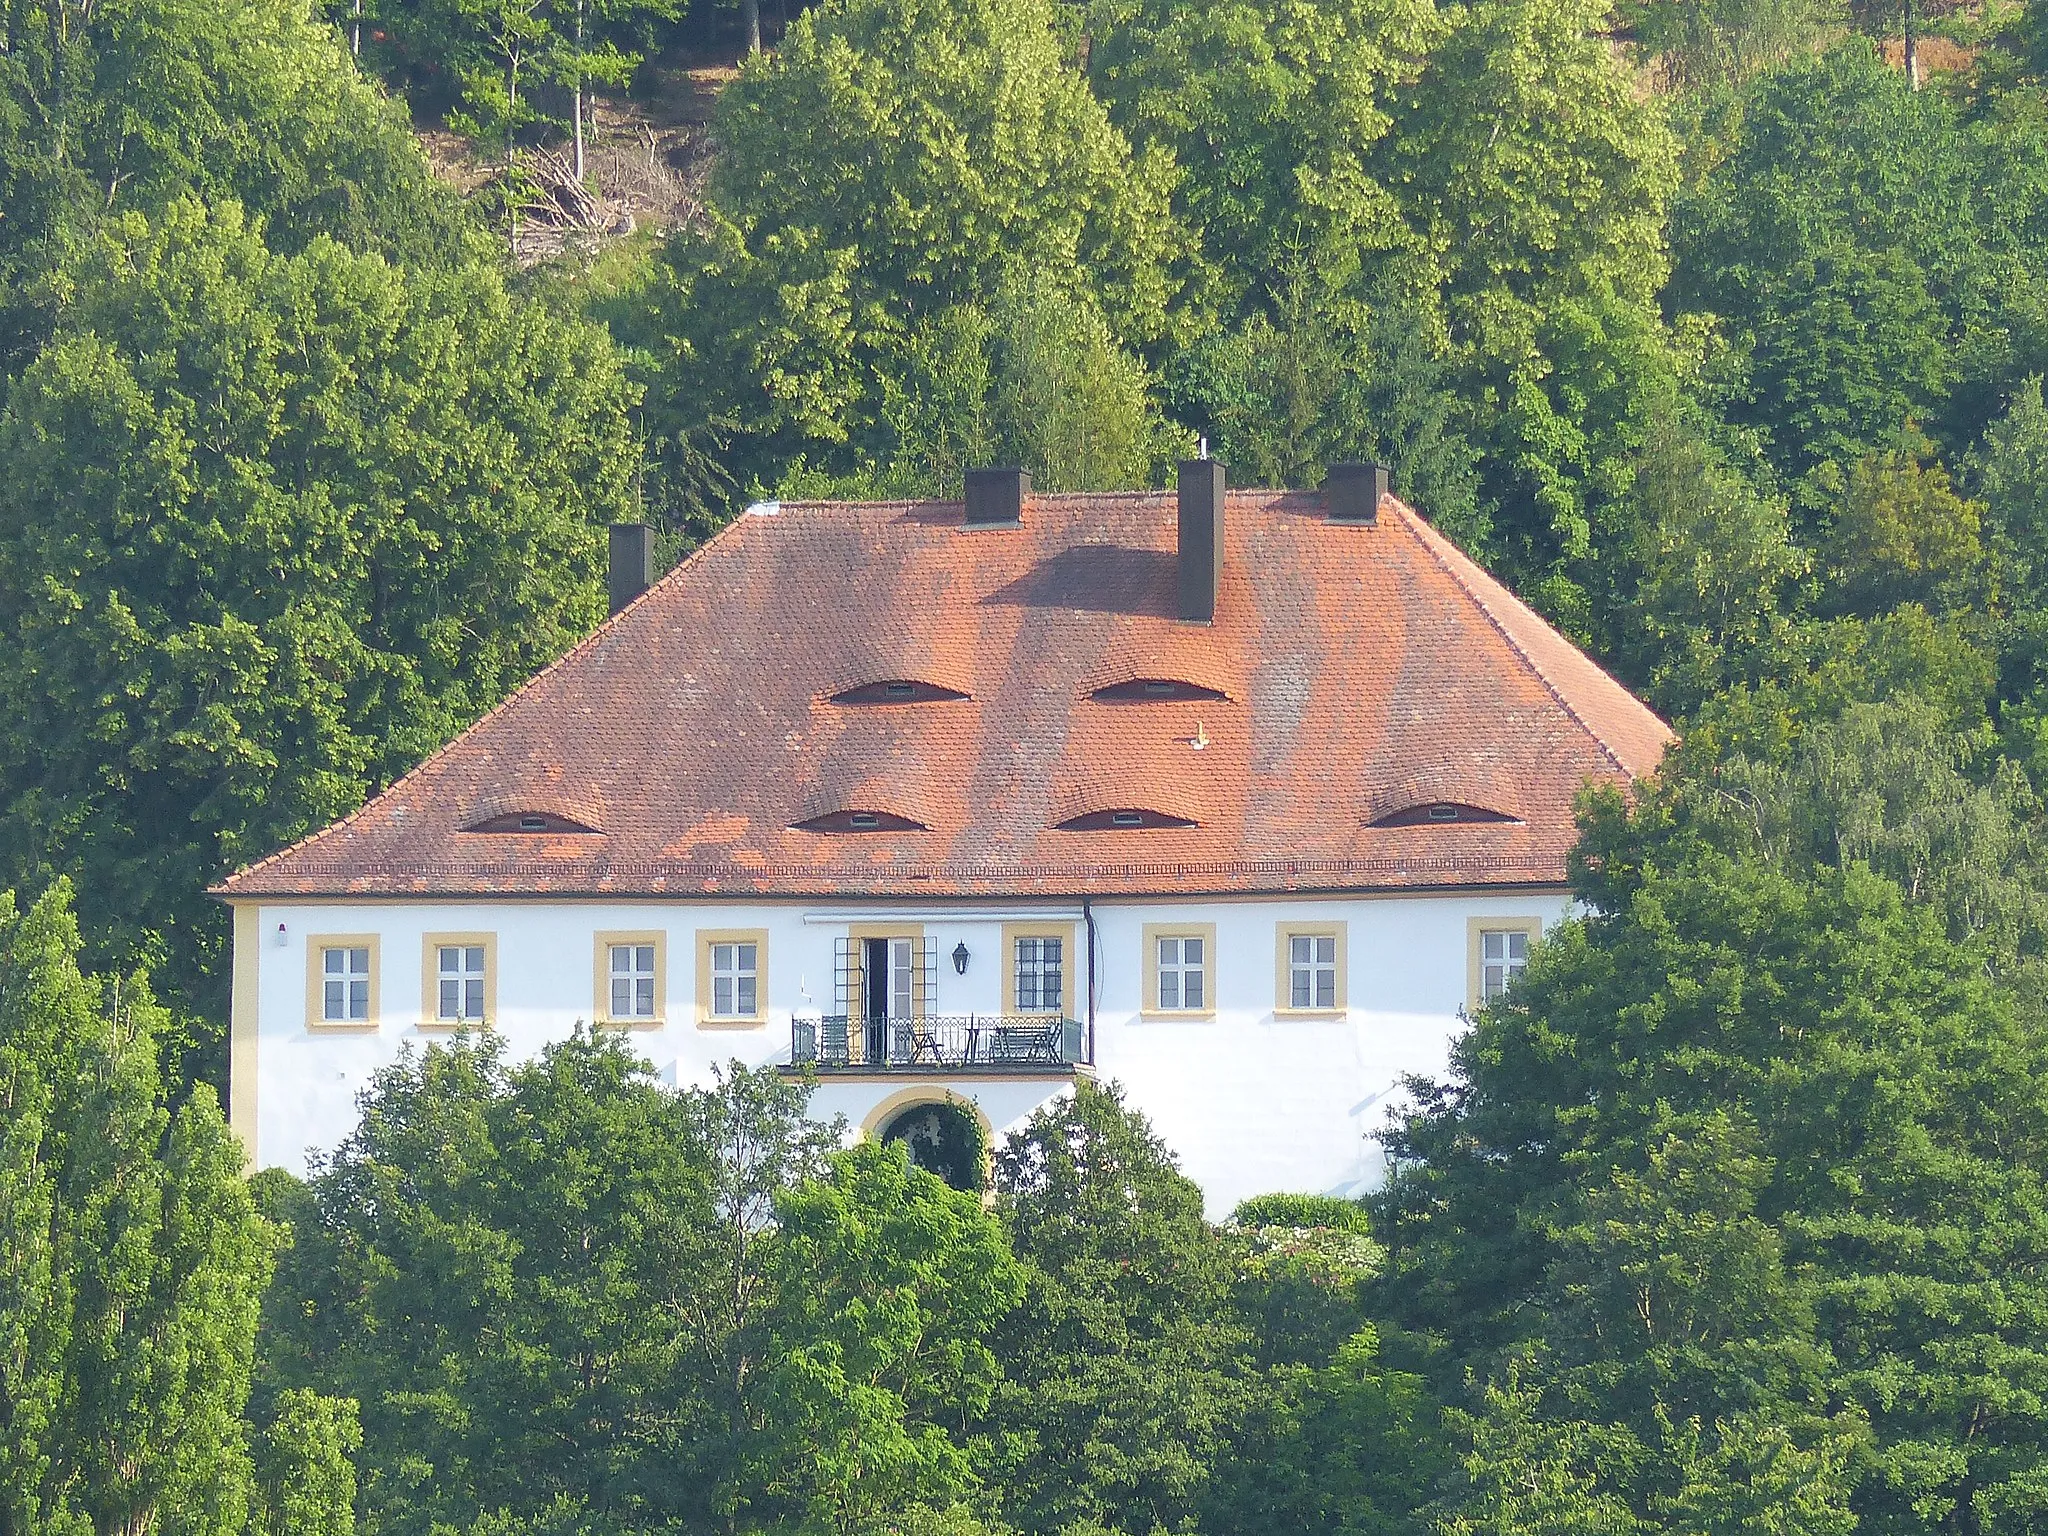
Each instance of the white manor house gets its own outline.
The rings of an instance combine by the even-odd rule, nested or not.
[[[353,1129],[359,1092],[406,1046],[488,1029],[518,1058],[588,1022],[625,1031],[667,1081],[695,1083],[728,1058],[816,1074],[815,1111],[873,1135],[926,1137],[939,1114],[971,1113],[997,1138],[1084,1075],[1122,1082],[1220,1212],[1254,1192],[1357,1192],[1380,1175],[1375,1135],[1404,1074],[1440,1072],[1463,1012],[1509,982],[1544,928],[1564,915],[1574,796],[1588,780],[1626,784],[1655,770],[1670,734],[1661,721],[1395,497],[1377,465],[1335,465],[1322,492],[1226,491],[1220,463],[1183,464],[1176,492],[1037,495],[1017,470],[971,471],[962,501],[760,504],[651,587],[647,529],[612,530],[612,619],[480,722],[352,816],[230,878],[217,891],[234,909],[231,1116],[256,1164],[299,1168]]]

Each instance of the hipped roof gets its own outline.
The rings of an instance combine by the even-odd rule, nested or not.
[[[965,529],[959,502],[783,503],[746,514],[504,704],[352,816],[235,875],[217,889],[229,898],[364,895],[470,896],[799,895],[919,897],[1369,890],[1561,883],[1581,785],[1647,776],[1671,737],[1663,722],[1408,508],[1387,497],[1376,526],[1332,525],[1319,492],[1232,491],[1225,500],[1224,565],[1213,624],[1176,619],[1176,502],[1173,493],[1035,495],[1017,526]],[[835,692],[881,680],[924,681],[969,694],[962,700],[858,707],[830,702]],[[1094,690],[1139,677],[1183,680],[1227,693],[1227,700],[1097,701]],[[1057,831],[1069,817],[1132,807],[1196,820],[1185,829]],[[1480,806],[1512,821],[1373,828],[1379,817],[1436,801]],[[929,829],[834,835],[792,825],[837,811],[886,811]],[[558,813],[598,829],[592,834],[464,832],[477,821],[521,811]]]

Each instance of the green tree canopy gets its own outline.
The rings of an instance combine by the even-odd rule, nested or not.
[[[602,525],[633,504],[631,393],[603,335],[514,297],[484,268],[412,275],[318,237],[298,256],[274,254],[231,204],[213,213],[181,201],[154,225],[125,215],[77,265],[61,331],[16,383],[0,416],[0,614],[13,641],[0,665],[7,724],[0,728],[0,858],[25,883],[74,873],[98,936],[130,951],[155,932],[167,942],[174,996],[222,1017],[216,985],[225,926],[203,893],[222,874],[351,809],[564,650],[601,616]]]
[[[742,435],[737,462],[772,481],[798,452],[825,453],[878,423],[892,354],[917,324],[1055,274],[1101,311],[1114,342],[1134,347],[1164,335],[1173,288],[1166,264],[1175,242],[1163,156],[1133,154],[1062,53],[1049,0],[977,0],[941,8],[927,0],[831,0],[798,20],[777,53],[751,59],[721,100],[714,132],[719,155],[707,196],[712,228],[671,243],[665,325],[673,341],[658,403],[692,422],[720,422]]]
[[[476,228],[456,197],[433,179],[402,110],[359,77],[335,35],[296,0],[10,0],[0,14],[0,166],[0,301],[7,329],[0,364],[19,366],[26,348],[46,332],[64,289],[50,286],[68,254],[106,211],[137,210],[156,218],[181,196],[238,203],[266,221],[279,248],[295,252],[323,234],[356,251],[444,264],[468,249]]]
[[[1499,1379],[1506,1359],[1524,1358],[1520,1419],[1596,1440],[1567,1462],[1632,1520],[1681,1509],[1749,1510],[1742,1528],[1836,1531],[1911,1531],[1952,1522],[2002,1532],[2034,1483],[2048,1425],[2024,1382],[2040,1368],[2038,1273],[2048,1234],[2036,1188],[2048,1118],[2033,992],[2003,989],[1988,978],[1984,937],[1953,941],[1937,916],[1852,857],[1816,865],[1731,856],[1654,808],[1632,823],[1612,801],[1588,842],[1595,916],[1555,931],[1524,980],[1455,1047],[1455,1076],[1432,1091],[1394,1142],[1403,1166],[1379,1204],[1392,1260],[1380,1299],[1398,1319],[1445,1333],[1456,1367]],[[1811,1474],[1771,1482],[1803,1460]]]
[[[1195,1514],[1243,1404],[1249,1338],[1233,1306],[1234,1259],[1227,1240],[1203,1220],[1200,1191],[1179,1169],[1144,1117],[1124,1105],[1120,1090],[1087,1084],[1042,1110],[1003,1146],[995,1162],[999,1209],[1026,1274],[1025,1300],[998,1336],[1010,1374],[990,1410],[989,1423],[1007,1449],[997,1464],[1014,1515],[1033,1531],[1093,1520],[1131,1536],[1183,1524]]]
[[[79,970],[80,940],[68,886],[59,881],[25,916],[0,894],[0,1457],[0,1528],[84,1534],[161,1529],[201,1536],[241,1536],[249,1519],[270,1520],[277,1506],[254,1494],[247,1402],[258,1312],[280,1234],[259,1216],[241,1177],[243,1153],[203,1083],[173,1111],[159,1073],[158,1047],[170,1021],[141,976],[92,978]],[[303,1498],[296,1507],[315,1519],[335,1510],[333,1499]]]

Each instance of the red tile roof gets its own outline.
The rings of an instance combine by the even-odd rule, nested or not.
[[[1175,499],[1171,493],[1037,495],[1018,526],[964,530],[959,503],[787,503],[745,515],[587,640],[361,811],[224,882],[224,895],[968,895],[1267,891],[1546,884],[1563,880],[1575,793],[1586,780],[1626,781],[1654,771],[1671,733],[1653,714],[1422,520],[1390,498],[1376,527],[1329,524],[1319,493],[1234,491],[1226,499],[1224,572],[1213,626],[1175,619]],[[964,701],[834,705],[832,693],[878,680],[926,681],[970,694]],[[1227,700],[1096,701],[1093,689],[1143,677],[1178,679],[1225,691]],[[1370,828],[1380,816],[1442,800],[1508,813],[1516,822]],[[1064,819],[1110,809],[1151,809],[1198,822],[1187,829],[1056,831]],[[840,810],[890,812],[929,829],[833,835],[791,825]],[[463,832],[481,819],[519,812],[550,812],[599,829],[593,834]]]

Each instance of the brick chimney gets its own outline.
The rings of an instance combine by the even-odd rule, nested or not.
[[[1223,521],[1226,475],[1222,462],[1206,457],[1179,463],[1177,489],[1178,515],[1178,617],[1185,621],[1213,622],[1223,559]]]
[[[1335,523],[1368,526],[1376,525],[1380,500],[1388,494],[1388,468],[1376,462],[1341,462],[1328,465],[1323,486],[1329,521]]]
[[[653,579],[653,529],[645,523],[613,524],[609,531],[609,592],[611,613],[616,614],[637,599],[651,586]]]
[[[1013,527],[1020,523],[1023,501],[1032,493],[1030,472],[1021,468],[993,467],[965,470],[963,496],[965,507],[965,527]]]

